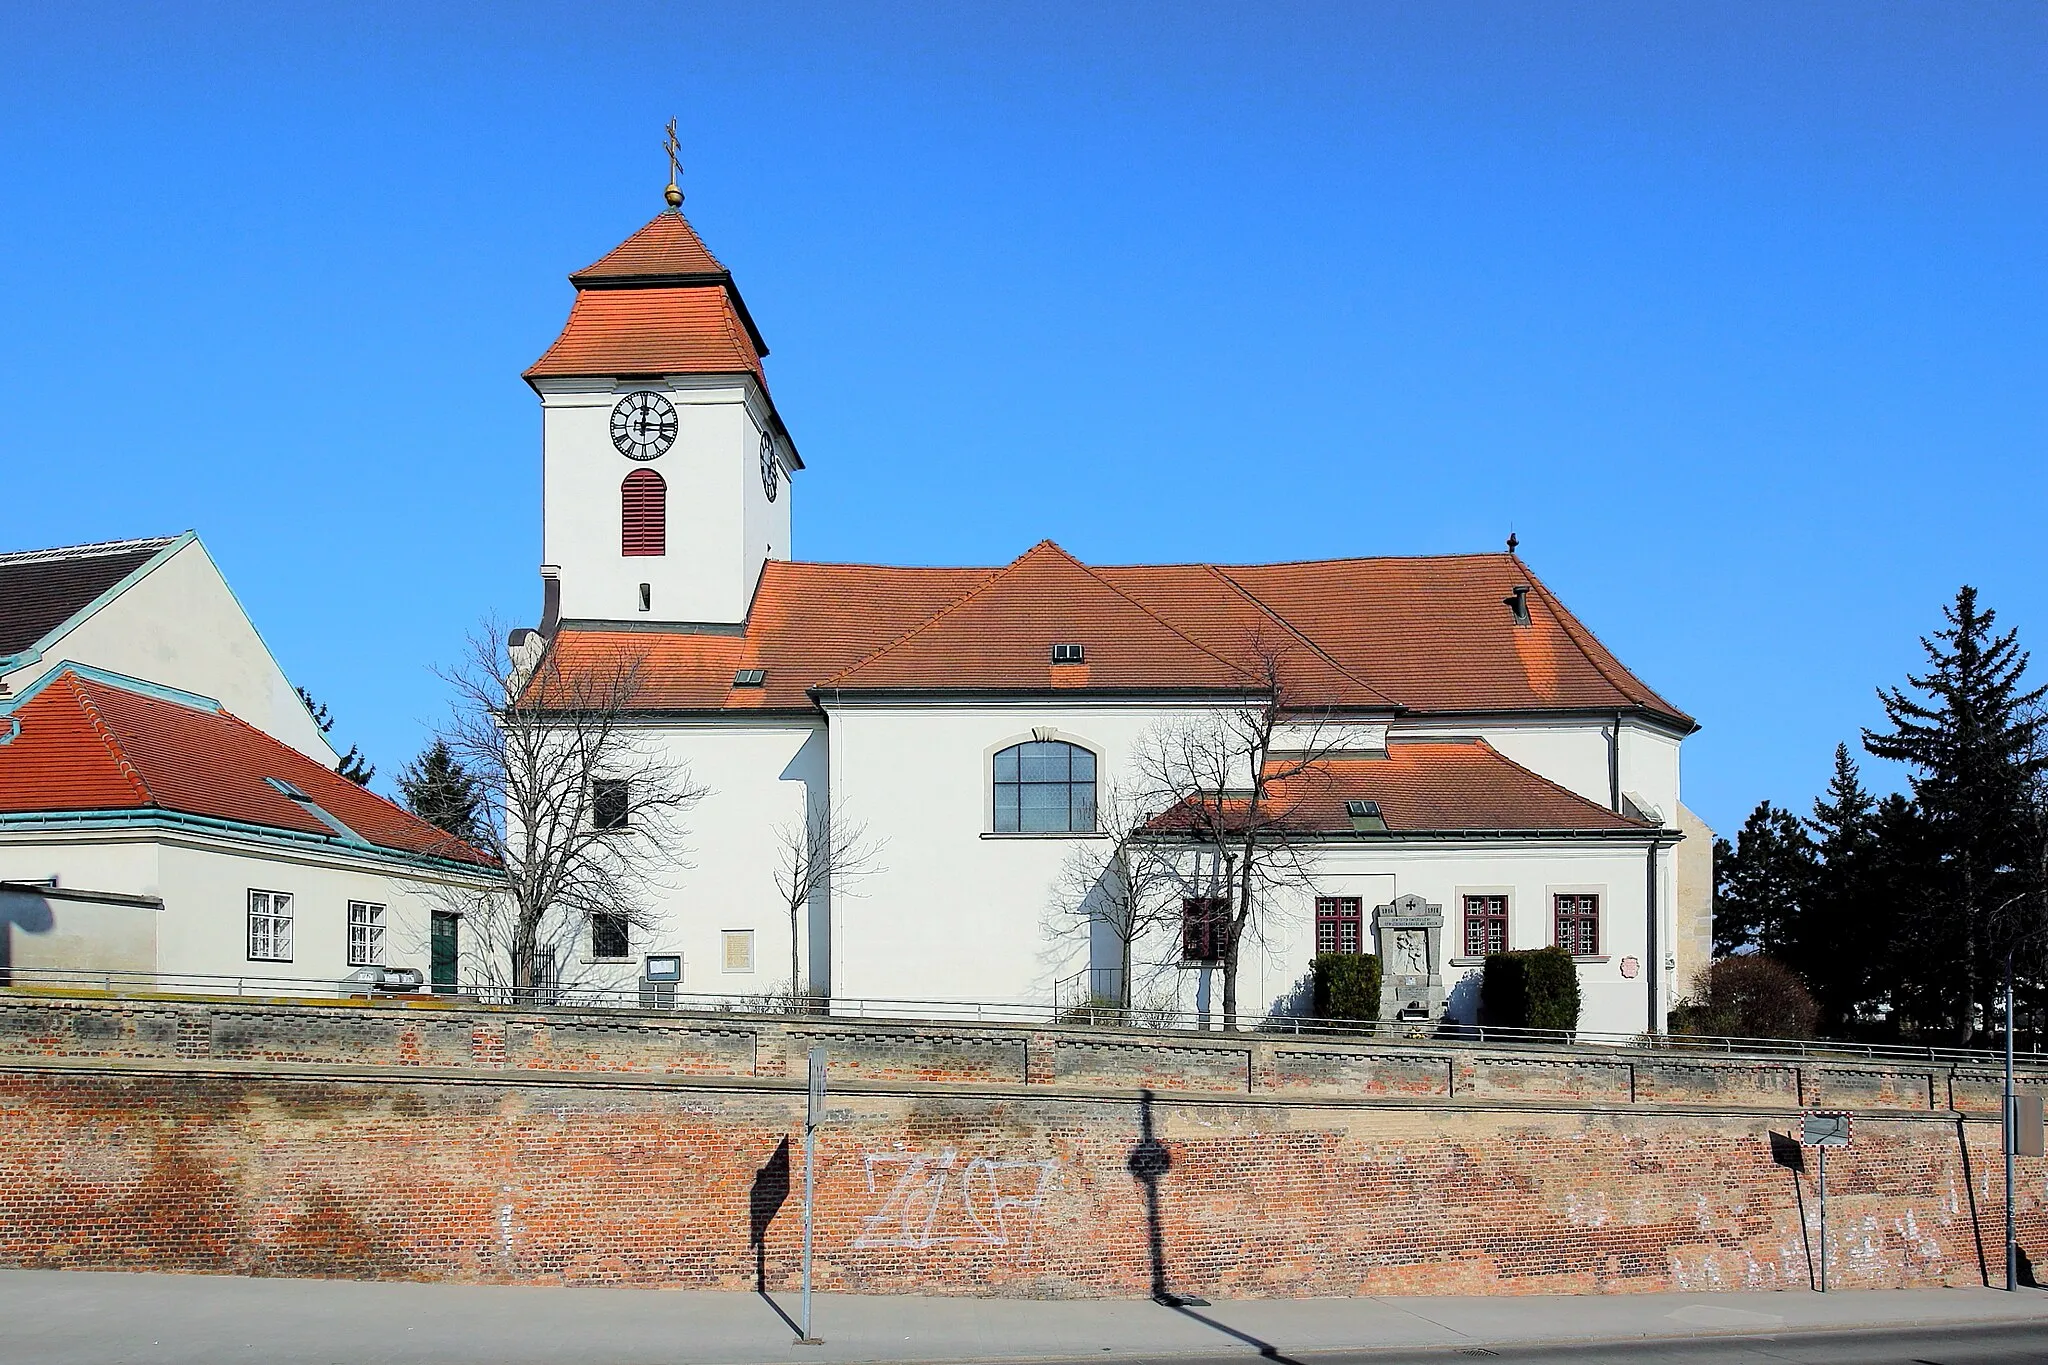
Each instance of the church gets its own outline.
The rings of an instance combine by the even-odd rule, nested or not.
[[[1301,1012],[1311,958],[1319,952],[1383,952],[1389,977],[1412,987],[1407,1012],[1471,1021],[1486,953],[1559,944],[1577,960],[1587,1032],[1657,1032],[1710,952],[1711,832],[1681,804],[1681,752],[1697,722],[1622,665],[1515,552],[1250,564],[1089,565],[1047,540],[996,566],[926,567],[806,562],[795,555],[793,506],[806,464],[770,393],[764,335],[730,272],[694,232],[672,181],[665,211],[581,271],[563,330],[524,375],[542,405],[542,616],[520,647],[549,649],[563,662],[631,654],[643,681],[631,720],[645,742],[706,790],[689,817],[689,854],[630,933],[596,924],[557,978],[630,990],[651,964],[680,958],[684,992],[757,996],[801,988],[845,1002],[962,1000],[1053,1008],[1100,995],[1120,949],[1060,898],[1069,873],[1118,841],[1103,819],[1155,737],[1243,702],[1249,641],[1282,643],[1291,700],[1342,732],[1317,752],[1318,793],[1295,812],[1300,876],[1271,892],[1237,971],[1240,1008],[1249,1020]],[[774,885],[779,832],[826,817],[862,828],[875,858],[857,885],[819,889],[794,927]],[[1197,924],[1180,923],[1134,945],[1129,996],[1149,1009],[1203,1012],[1217,1008],[1217,953]]]

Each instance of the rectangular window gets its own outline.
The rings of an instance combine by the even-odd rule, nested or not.
[[[1503,894],[1468,894],[1463,898],[1465,956],[1475,958],[1506,951],[1507,933],[1508,897]]]
[[[1362,900],[1357,897],[1317,897],[1316,902],[1316,953],[1362,954],[1364,950]]]
[[[595,779],[592,785],[592,810],[594,827],[599,830],[621,830],[628,827],[630,812],[630,782],[623,779]]]
[[[752,930],[726,930],[722,934],[723,957],[723,971],[730,973],[751,973],[754,969],[754,936]]]
[[[1561,893],[1554,896],[1555,922],[1555,944],[1576,956],[1593,956],[1599,953],[1599,895],[1587,893]]]
[[[1227,897],[1189,897],[1183,899],[1183,961],[1205,963],[1219,962],[1223,959],[1228,937],[1231,916],[1230,901]]]
[[[592,956],[601,960],[624,959],[630,955],[629,921],[625,914],[599,912],[592,915]]]
[[[385,961],[384,939],[385,933],[384,919],[386,907],[380,904],[350,900],[347,907],[348,919],[348,961],[351,966],[383,965]]]
[[[248,894],[248,959],[255,961],[291,961],[293,957],[293,897],[290,893],[250,890]]]

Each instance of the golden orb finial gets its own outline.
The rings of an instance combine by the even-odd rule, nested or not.
[[[668,183],[664,190],[664,199],[670,209],[679,209],[684,200],[684,196],[677,183],[680,172],[678,156],[679,146],[676,130],[676,120],[672,118],[667,122],[664,149],[668,158],[670,171]]]

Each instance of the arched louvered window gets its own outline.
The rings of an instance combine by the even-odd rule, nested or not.
[[[640,468],[628,474],[622,484],[622,554],[627,557],[664,555],[666,539],[666,484],[661,475],[652,469]]]

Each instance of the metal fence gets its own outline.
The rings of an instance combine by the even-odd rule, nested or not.
[[[0,986],[15,994],[91,994],[120,998],[179,997],[332,1003],[355,1001],[422,1007],[450,1006],[589,1012],[624,1010],[888,1022],[1009,1025],[1199,1036],[1227,1030],[1223,1013],[1116,1007],[1093,1000],[1064,1005],[772,994],[687,993],[667,984],[643,982],[625,988],[588,985],[552,985],[524,988],[481,982],[397,992],[343,979],[16,968],[0,970]],[[1280,1014],[1245,1015],[1238,1020],[1238,1035],[1418,1045],[1475,1044],[1528,1047],[1591,1046],[1619,1051],[1879,1061],[1976,1066],[2002,1064],[2003,1037],[1994,1035],[1972,1048],[1809,1040],[1501,1028],[1445,1021],[1431,1023],[1334,1021]],[[2027,1066],[2047,1065],[2036,1041],[2018,1051]]]

